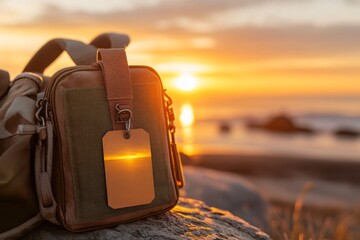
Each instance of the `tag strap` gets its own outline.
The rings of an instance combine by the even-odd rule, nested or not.
[[[120,48],[114,49],[99,49],[97,53],[97,60],[102,69],[104,82],[106,91],[106,95],[110,113],[111,117],[113,130],[118,130],[125,129],[129,131],[131,123],[133,105],[133,101],[131,78],[128,64],[126,54],[124,48]]]

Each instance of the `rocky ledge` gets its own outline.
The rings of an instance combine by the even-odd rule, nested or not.
[[[250,239],[265,240],[271,238],[259,229],[226,211],[211,207],[200,201],[187,198],[180,198],[178,205],[172,210],[166,213],[155,216],[142,220],[127,224],[122,224],[112,228],[99,230],[78,234],[69,232],[60,227],[46,223],[42,225],[33,231],[26,235],[23,239],[29,240],[38,239],[54,240],[69,239],[83,240],[92,239],[246,239]]]

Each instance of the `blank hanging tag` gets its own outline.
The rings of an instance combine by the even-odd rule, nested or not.
[[[144,129],[133,129],[130,131],[131,137],[127,139],[124,136],[124,130],[114,131],[110,131],[105,134],[102,140],[103,147],[106,183],[108,206],[114,209],[142,205],[151,203],[155,197],[153,174],[151,153],[149,135]]]

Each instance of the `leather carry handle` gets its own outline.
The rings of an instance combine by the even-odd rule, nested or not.
[[[133,106],[133,101],[131,78],[125,50],[124,48],[114,48],[112,49],[99,49],[97,53],[97,60],[102,70],[107,100],[110,112],[112,123],[113,130],[127,129],[127,134],[131,124],[131,118]]]
[[[115,33],[109,32],[111,33],[104,33],[99,35],[94,39],[92,40],[90,44],[98,48],[124,48],[129,45],[130,41],[130,40],[129,36],[125,34]]]
[[[65,50],[69,55],[76,65],[88,65],[95,62],[96,50],[96,46],[88,45],[79,41],[67,39],[59,38],[57,39],[53,39],[48,42],[40,48],[27,64],[23,71],[24,72],[32,72],[43,73],[46,68],[53,62],[54,62],[59,55]]]

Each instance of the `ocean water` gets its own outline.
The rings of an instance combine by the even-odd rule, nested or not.
[[[178,121],[178,129],[177,138],[181,150],[189,155],[204,154],[266,154],[324,159],[360,161],[360,138],[347,138],[336,136],[333,131],[345,128],[360,132],[360,96],[327,96],[323,97],[250,97],[207,99],[199,99],[195,101],[184,101],[175,105]],[[313,129],[316,133],[311,135],[298,133],[294,134],[286,134],[272,133],[259,129],[250,129],[245,125],[249,120],[263,123],[280,113],[290,117],[296,125]],[[227,125],[229,132],[221,131],[221,125]]]

